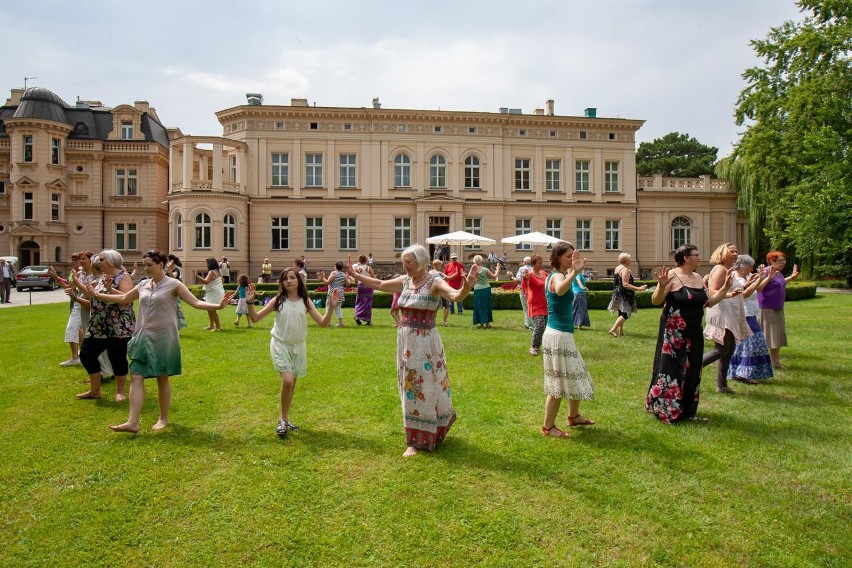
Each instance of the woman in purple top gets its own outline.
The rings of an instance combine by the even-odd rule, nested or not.
[[[791,275],[785,278],[782,273],[786,263],[786,255],[779,251],[772,251],[767,254],[766,258],[768,267],[764,269],[769,281],[758,295],[758,300],[760,308],[760,325],[764,333],[770,356],[772,366],[779,370],[784,368],[780,362],[780,348],[787,345],[786,327],[784,313],[785,289],[788,282],[799,275],[798,265],[794,265]]]

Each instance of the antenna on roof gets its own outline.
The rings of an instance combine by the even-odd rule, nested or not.
[[[29,80],[38,79],[38,77],[24,77],[24,88],[26,91],[27,85],[27,81]]]

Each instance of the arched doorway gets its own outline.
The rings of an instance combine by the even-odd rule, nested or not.
[[[19,268],[22,268],[33,265],[39,265],[41,261],[40,254],[40,246],[34,241],[26,241],[21,243],[18,250],[19,264]]]

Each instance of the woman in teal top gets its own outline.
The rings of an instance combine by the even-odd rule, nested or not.
[[[594,390],[590,375],[574,341],[573,300],[572,284],[578,272],[585,267],[586,259],[581,259],[571,242],[559,242],[552,248],[550,263],[554,270],[547,277],[545,289],[548,305],[548,319],[542,342],[546,399],[544,423],[540,430],[544,436],[567,437],[568,433],[555,426],[555,420],[559,410],[562,398],[569,398],[568,426],[590,425],[595,423],[579,414],[580,401],[594,399]]]
[[[587,289],[585,278],[581,270],[572,282],[572,291],[574,295],[573,313],[574,327],[579,330],[585,327],[590,327],[590,322],[587,304]]]
[[[483,266],[483,258],[480,254],[473,257],[474,264],[480,267],[474,287],[473,292],[474,297],[473,302],[473,325],[477,325],[479,329],[486,328],[491,328],[491,323],[493,322],[490,279],[496,279],[500,269],[500,263],[495,266],[496,273]]]

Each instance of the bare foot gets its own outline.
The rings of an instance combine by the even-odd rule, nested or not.
[[[118,425],[109,425],[110,429],[116,432],[126,432],[135,434],[139,432],[139,427],[137,423],[137,425],[133,425],[128,422]]]
[[[411,457],[417,454],[417,449],[414,447],[409,446],[403,454],[403,458]]]
[[[168,421],[160,420],[159,420],[152,426],[152,430],[157,431],[158,431],[162,430],[168,426]]]
[[[87,392],[75,395],[79,399],[100,399],[102,395],[98,392],[96,393],[91,391],[87,391]]]
[[[122,402],[126,400],[126,397],[124,393],[116,393],[115,400],[115,402]]]

